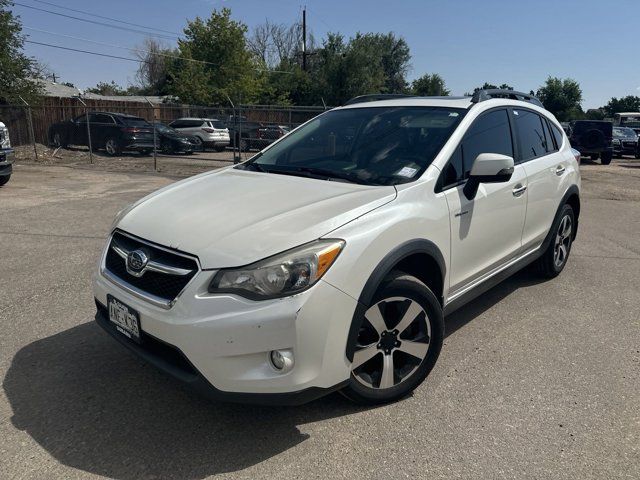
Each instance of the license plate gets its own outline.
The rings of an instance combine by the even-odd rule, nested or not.
[[[110,321],[115,324],[116,329],[121,333],[137,343],[141,342],[139,313],[112,296],[108,294],[107,301]]]

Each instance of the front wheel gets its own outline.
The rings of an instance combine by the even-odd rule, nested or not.
[[[547,278],[553,278],[559,275],[566,265],[571,249],[575,231],[575,217],[573,209],[570,205],[565,204],[562,209],[558,221],[552,226],[553,236],[548,248],[538,260],[538,265],[540,273]]]
[[[2,186],[4,185],[10,180],[11,176],[12,175],[7,175],[3,176],[0,176],[0,186]]]
[[[420,385],[435,365],[442,346],[444,335],[444,323],[441,305],[430,289],[416,278],[400,272],[394,272],[379,288],[370,307],[362,314],[361,318],[353,318],[359,327],[359,332],[355,343],[349,385],[342,390],[343,395],[356,402],[363,404],[380,404],[395,401],[407,395]]]
[[[52,146],[55,148],[66,148],[67,146],[66,142],[64,142],[63,138],[59,132],[57,132],[53,134],[52,141]]]
[[[614,155],[610,152],[603,152],[601,155],[601,164],[604,165],[608,165],[611,163],[613,156]]]

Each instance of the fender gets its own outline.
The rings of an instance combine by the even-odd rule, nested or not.
[[[374,270],[368,279],[358,299],[358,303],[353,316],[347,339],[346,355],[350,362],[353,360],[355,342],[357,338],[364,316],[364,312],[368,309],[379,286],[385,278],[401,260],[415,254],[426,254],[435,260],[440,270],[441,278],[445,279],[446,265],[443,256],[438,247],[431,241],[424,239],[415,239],[406,242],[398,246],[384,257]]]

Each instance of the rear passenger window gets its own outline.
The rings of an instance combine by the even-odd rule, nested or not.
[[[562,145],[563,141],[563,132],[551,122],[549,122],[551,126],[551,129],[556,141],[557,148],[560,149]]]
[[[550,130],[549,123],[545,118],[541,121],[543,122],[545,137],[546,153],[550,153],[554,152],[558,150],[555,143],[553,136]]]
[[[526,161],[546,154],[546,144],[543,124],[540,116],[533,112],[525,110],[513,110],[514,115],[516,131],[518,135],[520,159],[522,161]]]
[[[461,143],[456,150],[445,167],[439,181],[439,190],[458,184],[469,176],[473,163],[480,153],[497,153],[513,157],[514,153],[507,110],[494,110],[480,116],[470,127]]]

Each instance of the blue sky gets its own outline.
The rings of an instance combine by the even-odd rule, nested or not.
[[[393,32],[405,38],[412,51],[412,79],[426,72],[442,74],[453,94],[463,94],[486,81],[497,84],[506,83],[524,91],[538,88],[548,76],[571,77],[579,81],[583,90],[583,108],[601,107],[613,96],[640,95],[640,63],[637,50],[640,15],[640,0],[306,0],[309,27],[317,39],[322,39],[328,31],[338,31],[349,37],[358,32]],[[299,18],[303,2],[296,0],[113,0],[106,1],[73,0],[47,0],[54,3],[173,32],[181,33],[187,19],[208,16],[213,8],[230,7],[234,18],[243,22],[250,28],[267,20],[288,24]],[[82,88],[111,79],[124,86],[134,81],[136,63],[58,50],[38,45],[26,45],[26,53],[46,62],[64,81],[69,81]],[[17,5],[12,9],[21,16],[23,26],[130,47],[140,44],[144,35],[67,19]],[[122,56],[131,56],[131,52],[25,29],[31,40]],[[84,16],[30,0],[15,0],[20,3],[75,16]]]

